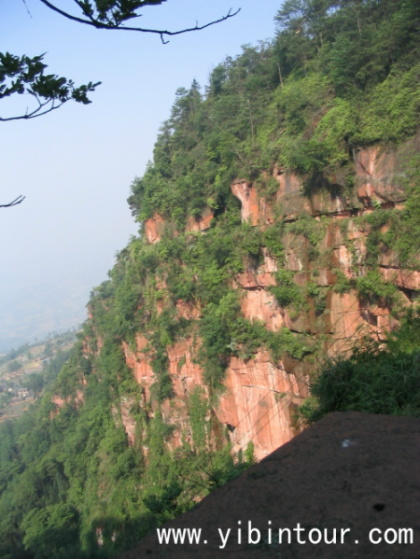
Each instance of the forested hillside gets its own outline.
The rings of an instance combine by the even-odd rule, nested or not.
[[[308,395],[309,376],[326,356],[346,356],[366,335],[382,344],[388,330],[397,328],[404,310],[415,305],[420,287],[420,157],[419,153],[420,93],[420,7],[417,0],[286,0],[276,16],[276,34],[273,41],[244,47],[241,55],[216,65],[205,88],[194,81],[188,89],[178,89],[171,114],[162,126],[155,145],[154,157],[143,177],[134,180],[129,203],[141,232],[121,251],[107,281],[92,290],[87,321],[57,379],[39,403],[21,420],[0,425],[0,556],[4,559],[72,559],[110,556],[133,545],[157,525],[187,509],[250,464],[289,439],[303,427],[297,410]],[[415,337],[416,314],[403,320],[404,333],[390,349],[400,355],[410,353],[407,363],[418,365],[418,341]],[[401,390],[398,405],[377,411],[418,415],[418,403],[406,400],[414,390]],[[399,371],[400,357],[388,368],[388,379]],[[348,404],[345,409],[360,409],[360,400]],[[321,413],[306,403],[306,415]]]

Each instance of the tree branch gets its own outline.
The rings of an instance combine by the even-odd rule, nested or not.
[[[42,116],[51,112],[61,107],[65,103],[63,102],[55,106],[54,101],[50,101],[43,103],[39,103],[39,106],[30,113],[27,112],[23,115],[12,117],[0,117],[0,122],[12,121],[17,120],[26,120],[36,118]],[[43,110],[50,102],[51,106]]]
[[[104,23],[90,16],[89,19],[84,19],[73,15],[64,11],[53,4],[48,0],[39,0],[45,5],[52,10],[69,19],[76,22],[85,24],[100,29],[128,31],[158,34],[165,45],[168,41],[164,41],[164,36],[173,36],[189,32],[202,30],[208,27],[222,22],[235,16],[241,11],[239,7],[233,14],[231,8],[226,15],[216,20],[210,22],[199,27],[198,22],[194,27],[182,29],[183,30],[174,31],[124,26],[120,24]]]
[[[17,205],[21,203],[25,198],[26,197],[21,195],[11,202],[7,204],[0,205],[0,208],[12,207]]]
[[[23,0],[23,2],[27,11],[28,14],[31,19],[33,19],[32,15],[27,5],[26,0]]]
[[[88,97],[88,93],[93,92],[101,82],[94,83],[90,82],[88,84],[76,87],[73,81],[66,78],[44,73],[46,66],[42,61],[43,55],[32,57],[25,56],[21,57],[7,53],[0,53],[0,100],[15,94],[29,94],[35,100],[36,104],[34,108],[30,107],[26,109],[26,113],[18,116],[4,117],[0,116],[0,122],[16,120],[26,120],[42,116],[57,109],[70,100],[87,105],[91,102]]]

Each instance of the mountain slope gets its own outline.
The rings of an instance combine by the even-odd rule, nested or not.
[[[20,422],[2,426],[0,469],[0,537],[2,558],[106,557],[135,544],[146,532],[189,508],[252,462],[265,456],[302,430],[297,409],[307,396],[310,375],[327,356],[345,355],[366,336],[383,340],[387,331],[398,325],[399,314],[414,304],[420,287],[419,125],[418,2],[362,1],[286,1],[278,15],[279,31],[273,42],[243,49],[243,54],[216,67],[204,96],[195,81],[189,90],[179,89],[169,120],[164,123],[155,146],[154,159],[143,177],[134,181],[129,203],[140,226],[140,235],[120,252],[109,279],[92,291],[87,322],[50,393]]]

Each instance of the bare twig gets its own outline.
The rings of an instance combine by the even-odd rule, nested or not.
[[[125,31],[132,31],[146,33],[158,34],[165,45],[168,41],[164,40],[163,36],[173,36],[189,32],[201,30],[224,21],[235,16],[240,12],[240,7],[233,13],[231,8],[226,15],[216,20],[210,22],[201,26],[197,24],[193,27],[177,31],[162,30],[137,27],[128,27],[118,24],[104,23],[91,17],[88,19],[81,18],[64,11],[53,4],[48,0],[39,0],[49,8],[70,20],[92,26],[98,29],[116,30]]]
[[[17,120],[27,120],[39,117],[49,113],[61,107],[65,103],[61,103],[56,106],[53,101],[50,107],[46,108],[51,101],[50,99],[49,101],[43,103],[39,102],[39,106],[31,112],[27,112],[23,115],[12,117],[0,117],[0,122],[3,122]]]
[[[0,205],[0,208],[12,207],[17,205],[21,203],[25,198],[26,197],[21,195],[11,202],[7,204]]]
[[[26,0],[23,0],[23,2],[27,11],[28,14],[31,19],[33,19],[32,15],[27,5]]]

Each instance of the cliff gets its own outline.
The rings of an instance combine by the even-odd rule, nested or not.
[[[227,279],[241,306],[238,318],[277,334],[287,332],[296,337],[301,347],[301,358],[286,348],[273,356],[269,343],[258,345],[244,357],[240,342],[232,340],[220,387],[215,391],[206,378],[204,362],[199,350],[202,343],[199,324],[203,314],[203,303],[197,298],[174,298],[168,283],[168,272],[153,274],[145,281],[159,291],[153,312],[157,317],[171,309],[174,323],[184,322],[183,333],[173,342],[164,344],[170,394],[160,400],[152,395],[160,374],[154,370],[155,354],[150,346],[154,334],[148,328],[149,322],[128,341],[122,342],[126,362],[142,393],[141,404],[153,418],[158,408],[164,420],[173,429],[167,443],[172,450],[186,442],[193,444],[190,401],[197,388],[209,403],[205,418],[210,427],[209,444],[220,444],[220,434],[225,432],[234,452],[244,451],[252,440],[256,459],[260,459],[291,439],[301,429],[296,414],[297,408],[308,395],[308,378],[320,356],[340,357],[367,336],[379,340],[396,324],[391,311],[411,304],[420,289],[420,271],[400,265],[397,252],[376,237],[376,267],[372,266],[372,236],[388,232],[395,217],[403,216],[406,198],[404,161],[419,150],[420,136],[416,136],[397,148],[385,149],[378,146],[358,150],[353,159],[355,187],[351,192],[337,182],[331,187],[323,185],[305,196],[304,177],[274,167],[272,176],[278,184],[276,191],[267,198],[253,181],[237,180],[230,185],[233,195],[239,200],[242,224],[248,226],[250,234],[262,236],[280,224],[274,240],[282,249],[282,262],[262,241],[257,259],[245,255],[239,269]],[[167,250],[169,225],[157,214],[145,222],[142,242],[143,250],[156,249],[161,242],[163,254]],[[208,235],[214,216],[209,208],[202,218],[189,219],[184,230],[172,230],[171,236],[190,243],[190,249],[199,242],[197,235]],[[135,421],[131,416],[127,404],[121,403],[121,416],[130,444],[135,444]],[[373,269],[373,284],[363,290],[357,282]],[[170,255],[165,255],[166,265],[171,266]],[[189,264],[183,263],[181,275],[188,269]],[[94,310],[91,322],[95,324]]]

